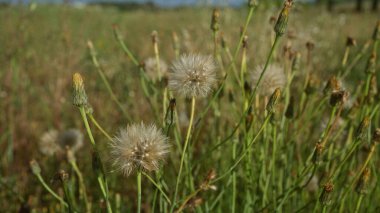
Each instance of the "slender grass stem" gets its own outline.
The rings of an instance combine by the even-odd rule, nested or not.
[[[111,141],[112,139],[112,138],[100,125],[93,116],[94,115],[90,114],[88,115],[92,123],[101,131],[104,136],[106,136],[107,139]]]
[[[138,194],[137,196],[138,198],[137,213],[140,213],[141,211],[141,171],[138,171],[137,174],[137,186]]]
[[[152,177],[150,177],[147,173],[143,172],[142,173],[143,175],[148,178],[149,181],[157,188],[167,201],[170,205],[171,203],[171,202],[169,198],[163,190],[161,186],[156,182],[154,181]]]
[[[37,177],[39,181],[48,192],[62,204],[66,207],[68,208],[69,206],[64,200],[64,199],[55,193],[46,183],[40,174],[36,174]]]
[[[364,197],[362,193],[361,195],[360,193],[359,198],[356,205],[355,212],[356,213],[358,213],[359,212],[363,197]]]

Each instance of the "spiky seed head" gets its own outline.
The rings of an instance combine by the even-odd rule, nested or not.
[[[167,75],[168,67],[166,63],[166,62],[161,59],[159,59],[159,71],[158,68],[157,63],[157,59],[152,57],[148,58],[143,62],[145,72],[149,79],[150,79],[154,82],[158,81],[160,78],[160,77],[164,76],[165,77]]]
[[[153,171],[158,170],[161,163],[169,152],[170,145],[168,143],[168,139],[154,124],[146,125],[142,122],[139,124],[128,125],[126,129],[121,129],[116,137],[114,137],[111,143],[111,155],[113,159],[113,165],[125,175],[130,175],[133,171],[138,170]]]
[[[88,104],[88,100],[84,87],[83,79],[81,75],[79,73],[75,73],[73,76],[73,87],[74,91],[73,96],[73,104],[78,107],[82,107],[87,105]]]
[[[66,147],[70,148],[71,151],[75,153],[77,151],[81,148],[83,147],[83,135],[79,130],[75,129],[69,129],[62,132],[58,135],[57,141],[61,148],[66,148]]]
[[[208,94],[216,83],[216,66],[214,60],[211,56],[205,56],[198,54],[186,54],[188,55],[183,55],[172,64],[169,75],[169,87],[170,89],[179,93],[184,96],[189,97],[204,97],[208,95]]]
[[[267,69],[261,80],[260,84],[257,91],[259,95],[266,96],[270,96],[276,88],[278,88],[282,89],[285,87],[286,83],[286,77],[283,68],[279,66],[274,64],[269,64],[271,65],[268,65]],[[256,85],[264,68],[264,65],[259,65],[250,74],[252,82],[252,85]]]
[[[61,149],[57,142],[58,136],[58,131],[53,129],[43,133],[38,143],[38,147],[40,152],[45,155],[47,156],[51,156],[60,151]]]

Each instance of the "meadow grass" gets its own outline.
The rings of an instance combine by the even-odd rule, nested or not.
[[[22,208],[38,212],[177,212],[186,211],[209,212],[375,212],[379,209],[378,144],[380,140],[379,121],[379,101],[377,81],[378,44],[380,40],[379,24],[375,14],[368,13],[356,14],[343,7],[334,13],[328,13],[318,6],[294,5],[292,9],[258,4],[239,9],[221,8],[215,10],[207,8],[151,9],[121,10],[93,6],[79,9],[65,6],[9,7],[0,9],[0,74],[1,84],[0,91],[1,121],[0,146],[2,151],[0,181],[0,211],[13,212]],[[142,146],[134,151],[123,145],[123,153],[136,158],[122,158],[110,152],[111,144],[124,137],[118,135],[119,129],[142,121],[155,124],[167,139],[171,149],[164,162],[150,167],[141,155],[162,153]],[[84,136],[84,145],[75,150],[65,149],[64,131],[71,128],[80,129]],[[162,69],[188,53],[201,54],[200,58],[182,66],[174,66],[169,74]],[[43,134],[47,139],[56,137],[53,154],[49,156],[40,148]],[[119,173],[113,164],[121,158],[125,163],[138,162],[130,172]],[[210,73],[203,76],[173,73],[191,69],[198,70],[210,69]],[[216,68],[216,81],[210,81],[213,72],[202,57],[212,56]],[[198,92],[186,92],[183,82],[202,87]],[[147,58],[153,58],[153,70],[159,75],[150,75]],[[139,139],[129,136],[125,143]],[[44,134],[49,130],[59,130],[54,134]],[[156,140],[141,136],[142,141]],[[138,131],[145,135],[146,127]],[[210,92],[205,86],[213,87]]]

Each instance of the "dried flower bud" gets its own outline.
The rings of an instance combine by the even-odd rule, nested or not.
[[[338,105],[339,105],[343,104],[346,100],[348,96],[348,93],[346,91],[342,90],[338,91],[333,91],[330,97],[330,105],[334,107]]]
[[[365,194],[367,191],[368,183],[370,176],[370,170],[367,168],[365,168],[361,175],[359,180],[358,181],[356,186],[355,191],[360,194]]]
[[[348,47],[352,46],[356,46],[357,44],[356,40],[353,38],[349,36],[348,35],[346,42],[346,46]]]
[[[291,96],[289,102],[289,103],[286,109],[285,114],[286,118],[290,119],[294,118],[294,98],[295,97]]]
[[[330,182],[324,185],[323,191],[319,198],[320,203],[324,206],[331,204],[331,201],[332,193],[334,189],[334,185]]]
[[[248,46],[248,36],[244,35],[243,37],[242,44],[243,49],[246,49]]]
[[[296,72],[300,70],[300,64],[301,54],[298,52],[296,52],[292,62],[292,72]]]
[[[373,34],[373,37],[372,37],[374,41],[379,40],[380,40],[380,21],[378,21]]]
[[[68,181],[69,177],[69,174],[65,171],[64,170],[60,170],[56,175],[55,179],[61,181],[61,182],[65,182]]]
[[[375,129],[375,130],[373,134],[372,139],[373,143],[378,144],[380,144],[380,128],[379,128]]]
[[[196,207],[201,205],[203,203],[203,199],[198,197],[197,197],[190,199],[186,205],[186,208],[196,208]]]
[[[326,96],[329,92],[338,91],[341,89],[341,85],[339,81],[337,80],[336,76],[332,76],[328,81],[326,84],[326,85],[323,91],[323,92]]]
[[[248,0],[248,7],[251,8],[257,6],[257,0]]]
[[[211,181],[215,179],[216,177],[216,173],[215,169],[211,169],[208,173],[206,177],[203,181],[200,186],[201,189],[205,191],[210,190],[208,189],[216,190],[216,186],[212,185],[210,185]]]
[[[219,9],[214,9],[212,14],[211,25],[210,27],[212,31],[217,32],[219,29],[219,21],[220,13]]]
[[[356,130],[355,135],[355,139],[358,140],[362,140],[365,136],[367,132],[370,121],[371,121],[369,116],[366,116],[360,123],[357,129]]]
[[[315,150],[313,156],[313,162],[314,164],[318,164],[320,162],[321,158],[324,148],[324,147],[319,141],[315,146]]]
[[[275,106],[276,106],[279,99],[281,95],[281,91],[280,88],[276,88],[272,95],[271,96],[266,107],[266,109],[268,112],[269,113],[274,113],[275,111]]]
[[[274,30],[275,31],[277,36],[282,36],[285,32],[287,25],[289,16],[289,12],[293,2],[291,1],[293,0],[286,0],[282,9],[282,10],[279,15],[277,19],[277,21],[275,25]]]
[[[270,25],[274,25],[273,26],[276,24],[277,18],[275,16],[271,16],[269,20]]]
[[[37,161],[36,160],[32,160],[31,162],[30,160],[30,166],[33,173],[33,174],[38,175],[40,175],[41,171],[41,169]]]
[[[82,107],[87,105],[88,104],[87,100],[88,100],[84,87],[84,85],[82,77],[79,73],[75,73],[73,76],[73,86],[74,90],[73,97],[73,104],[78,107]]]
[[[154,30],[153,32],[152,30],[151,36],[152,42],[153,44],[157,44],[158,42],[158,34],[156,30]]]
[[[376,71],[376,52],[372,52],[371,56],[370,57],[367,62],[366,69],[365,68],[367,74],[368,73],[374,74]]]

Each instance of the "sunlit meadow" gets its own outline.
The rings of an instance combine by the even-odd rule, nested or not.
[[[287,0],[280,4],[250,0],[240,8],[218,7],[191,7],[166,9],[142,6],[131,9],[95,6],[77,7],[66,5],[27,5],[1,6],[0,14],[0,212],[270,212],[380,212],[379,144],[380,140],[380,98],[378,90],[380,23],[378,14],[370,12],[355,13],[351,4],[338,4],[334,11],[327,11],[324,5],[313,5]]]

